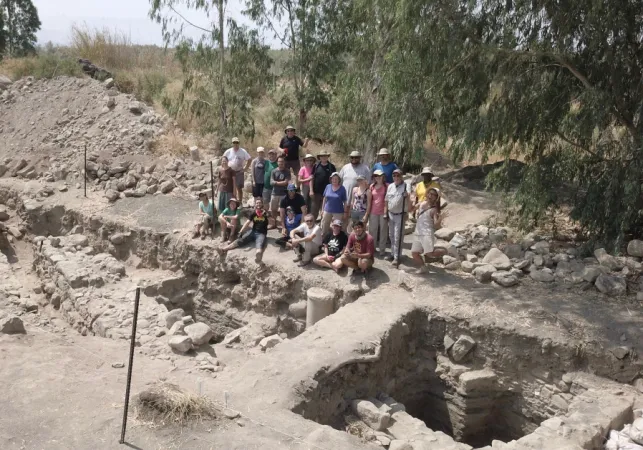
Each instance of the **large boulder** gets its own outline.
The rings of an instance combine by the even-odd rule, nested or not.
[[[457,362],[462,361],[471,351],[475,346],[476,342],[471,336],[465,335],[461,335],[456,341],[451,349],[451,355],[454,361]]]
[[[171,310],[165,316],[166,328],[170,329],[174,323],[178,321],[182,321],[182,319],[185,314],[184,310],[180,308],[179,308]]]
[[[598,261],[600,265],[605,267],[611,271],[617,271],[622,269],[623,267],[614,256],[608,254],[605,249],[601,248],[595,250],[594,255]]]
[[[370,401],[366,400],[353,400],[351,403],[351,408],[356,415],[365,423],[370,427],[377,431],[384,431],[389,425],[391,417],[389,413],[381,410],[374,404]]]
[[[168,342],[169,346],[174,350],[179,353],[186,353],[192,349],[193,345],[191,338],[188,336],[172,336]]]
[[[173,181],[169,180],[160,185],[160,189],[163,194],[166,194],[170,192],[174,189],[175,186]]]
[[[197,346],[208,343],[212,337],[213,333],[211,329],[208,325],[203,323],[198,322],[193,324],[186,326],[184,330],[187,335],[191,338],[194,345]]]
[[[643,257],[643,240],[633,240],[628,243],[627,249],[627,253],[631,256],[638,257]]]
[[[512,264],[508,256],[501,251],[497,248],[491,248],[485,256],[482,261],[484,263],[489,264],[499,270],[507,270],[511,268]]]
[[[25,334],[26,332],[24,325],[21,319],[14,315],[10,315],[5,317],[0,317],[0,333],[11,334]]]
[[[442,228],[438,230],[435,233],[436,238],[441,239],[446,241],[450,241],[455,235],[455,231],[449,228]]]
[[[595,285],[599,291],[607,295],[612,296],[616,296],[625,294],[627,289],[627,285],[625,279],[620,277],[604,274],[600,274],[595,281]]]

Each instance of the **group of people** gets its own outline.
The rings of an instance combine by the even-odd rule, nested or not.
[[[337,271],[345,267],[353,268],[356,273],[365,273],[373,266],[376,254],[398,267],[401,255],[401,246],[406,218],[413,214],[417,221],[412,250],[413,260],[419,264],[418,271],[424,271],[427,259],[442,255],[444,250],[435,248],[435,230],[440,227],[443,215],[440,211],[447,205],[442,198],[439,180],[428,167],[422,170],[422,179],[411,192],[403,178],[402,170],[393,162],[389,151],[383,147],[378,153],[378,161],[372,168],[362,162],[362,155],[356,150],[349,155],[350,161],[339,170],[329,161],[330,153],[322,152],[315,156],[306,153],[300,160],[300,149],[307,147],[309,141],[297,137],[295,128],[288,126],[277,150],[257,147],[257,156],[253,159],[247,151],[240,147],[238,138],[232,138],[232,147],[224,152],[217,174],[218,184],[218,220],[221,226],[222,244],[218,250],[222,253],[254,241],[256,251],[256,262],[261,262],[268,230],[280,227],[281,235],[276,241],[278,246],[294,250],[301,265],[314,264]],[[215,207],[203,192],[200,196],[199,210],[203,218],[197,231],[203,238],[215,222]],[[249,168],[254,207],[244,223],[241,217],[241,204],[246,172]],[[386,253],[390,243],[390,254]]]

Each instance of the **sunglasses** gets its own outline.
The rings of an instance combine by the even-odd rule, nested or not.
[[[305,223],[312,223],[315,221],[311,220],[305,220]]]

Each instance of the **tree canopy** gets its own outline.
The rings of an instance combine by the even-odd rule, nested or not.
[[[36,38],[35,33],[40,29],[41,25],[36,8],[33,4],[31,0],[0,0],[0,57],[4,54],[15,57],[22,56],[35,52],[35,48]]]

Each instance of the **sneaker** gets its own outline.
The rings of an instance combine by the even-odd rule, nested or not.
[[[311,263],[310,259],[309,261],[302,261],[304,260],[300,261],[298,265],[300,266],[298,267],[302,267],[306,266]]]
[[[398,268],[400,263],[399,262],[398,260],[394,259],[392,261],[392,266],[396,268]]]
[[[379,257],[381,258],[385,258],[386,256],[386,252],[384,251],[380,251],[379,253]]]
[[[414,275],[420,275],[429,273],[429,267],[427,266],[422,266],[422,267],[411,269],[407,272]]]
[[[394,257],[391,255],[389,255],[385,257],[385,260],[388,261],[394,261]]]

